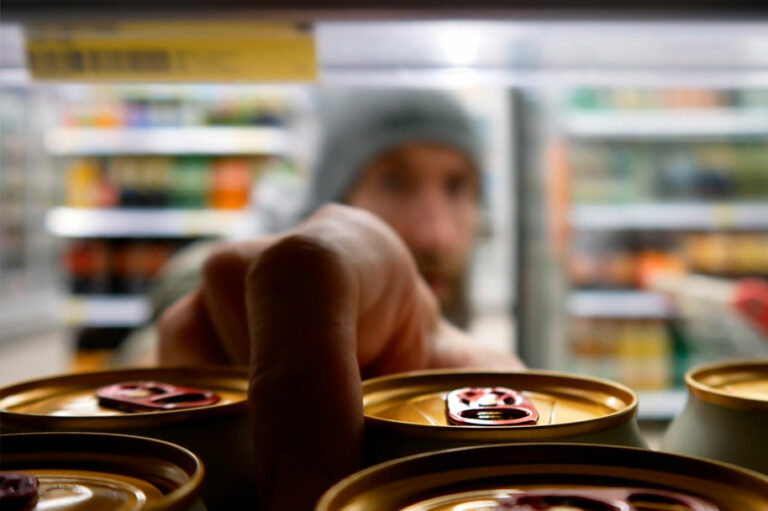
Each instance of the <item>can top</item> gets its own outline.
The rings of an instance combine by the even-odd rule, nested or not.
[[[502,511],[518,509],[549,509],[550,505],[557,509],[600,511],[627,511],[631,509],[652,509],[658,511],[756,511],[768,509],[768,479],[763,475],[712,461],[636,448],[578,444],[538,444],[534,443],[471,447],[411,456],[378,465],[349,476],[328,490],[317,504],[316,511],[350,511],[362,509],[417,511]]]
[[[363,381],[363,396],[366,421],[390,428],[407,428],[410,434],[454,438],[458,435],[467,440],[488,440],[549,438],[599,431],[631,420],[636,413],[637,401],[633,392],[625,386],[599,379],[544,371],[513,372],[466,370],[441,370],[405,373]],[[466,420],[463,425],[453,418],[457,393],[464,396],[468,392],[484,397],[489,393],[499,396],[508,395],[507,401],[520,415],[519,424],[487,427]],[[483,408],[468,400],[464,399],[466,407]],[[449,408],[446,414],[446,402]]]
[[[632,511],[636,510],[671,511],[721,511],[718,507],[706,500],[684,493],[644,487],[634,488],[617,486],[583,485],[521,485],[512,489],[492,488],[477,491],[459,492],[427,499],[406,507],[402,511],[485,511],[534,511],[538,510],[589,511]]]
[[[246,368],[212,366],[195,368],[168,368],[124,369],[90,373],[72,374],[23,382],[0,389],[0,418],[5,426],[35,430],[43,428],[49,430],[95,430],[106,431],[135,427],[158,426],[210,416],[247,413],[247,395],[248,373]],[[126,385],[126,382],[165,382],[167,388],[186,391],[199,390],[215,395],[218,399],[200,400],[200,396],[192,396],[205,406],[189,407],[183,400],[166,407],[132,407],[120,402],[105,402],[103,390]],[[122,401],[127,401],[125,388],[121,393],[111,392],[107,397],[122,396]],[[168,395],[185,398],[184,393],[178,393]]]
[[[191,452],[178,446],[162,441],[133,436],[89,433],[31,433],[2,435],[3,456],[0,464],[1,470],[35,478],[38,482],[35,509],[50,511],[72,511],[82,509],[126,511],[178,509],[190,507],[197,497],[203,477],[203,463]]]
[[[686,384],[691,394],[706,402],[730,408],[768,412],[768,359],[755,361],[735,361],[698,367],[691,370],[686,374]]]

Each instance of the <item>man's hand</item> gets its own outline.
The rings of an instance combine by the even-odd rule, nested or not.
[[[522,367],[515,358],[469,341],[463,334],[440,319],[436,299],[419,275],[410,253],[394,232],[373,215],[351,207],[327,206],[291,232],[276,237],[224,246],[206,261],[201,288],[173,305],[160,320],[161,361],[166,364],[233,363],[250,365],[249,399],[253,419],[262,509],[309,509],[328,486],[359,467],[363,425],[361,377],[433,367],[486,366]]]

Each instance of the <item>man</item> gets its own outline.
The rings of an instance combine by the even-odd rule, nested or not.
[[[205,262],[200,285],[166,311],[160,323],[161,361],[175,364],[224,363],[250,364],[249,402],[252,410],[262,510],[310,509],[321,492],[338,479],[359,467],[363,420],[360,378],[422,368],[473,366],[520,368],[518,359],[472,342],[440,316],[439,303],[450,313],[461,310],[463,277],[478,222],[479,182],[477,148],[468,119],[448,97],[422,91],[383,91],[348,95],[327,121],[328,133],[313,185],[311,209],[333,199],[353,206],[325,206],[288,233],[219,247]]]
[[[399,234],[415,258],[420,272],[440,301],[441,310],[456,326],[467,327],[470,320],[466,292],[467,265],[478,228],[481,193],[481,149],[470,118],[450,95],[426,90],[375,89],[371,90],[341,91],[326,97],[326,113],[323,124],[326,133],[310,194],[309,212],[329,202],[341,202],[370,211],[383,220]]]

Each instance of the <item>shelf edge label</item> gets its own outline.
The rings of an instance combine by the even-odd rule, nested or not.
[[[317,74],[317,65],[315,43],[311,27],[305,24],[258,22],[127,22],[123,23],[66,23],[30,25],[26,27],[26,46],[29,69],[33,79],[79,81],[172,81],[214,81],[223,82],[258,81],[315,81]]]

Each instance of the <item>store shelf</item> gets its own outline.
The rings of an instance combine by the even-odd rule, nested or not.
[[[208,155],[237,154],[285,154],[288,147],[288,136],[286,131],[278,128],[258,127],[179,127],[177,128],[60,128],[48,133],[45,139],[45,147],[49,153],[60,156],[73,155],[125,155],[129,154],[152,155],[174,155],[185,154]]]
[[[648,291],[583,290],[572,292],[568,298],[567,307],[570,314],[579,317],[606,318],[668,318],[671,314],[671,308],[666,296],[662,294]]]
[[[142,325],[150,318],[151,308],[148,299],[143,296],[89,295],[71,296],[65,303],[63,314],[65,322],[72,325],[95,327],[130,327]]]
[[[565,120],[564,128],[568,135],[580,137],[611,138],[655,138],[725,136],[748,136],[768,134],[768,109],[757,109],[740,111],[731,109],[711,109],[707,110],[676,110],[652,111],[589,113],[570,114]]]
[[[87,238],[92,237],[104,238],[159,237],[189,237],[225,235],[232,229],[236,222],[240,221],[248,214],[241,211],[213,210],[146,209],[96,209],[60,207],[50,210],[46,217],[46,227],[52,234],[63,237]]]
[[[706,230],[735,228],[742,229],[768,229],[768,204],[764,203],[651,203],[624,205],[580,205],[572,207],[569,214],[569,221],[572,226],[579,229],[600,230],[631,230],[640,229],[663,230]]]
[[[687,401],[687,392],[683,389],[672,389],[674,390],[654,391],[644,391],[638,392],[639,405],[638,408],[638,418],[641,420],[669,420],[675,417],[681,413],[685,406]]]

